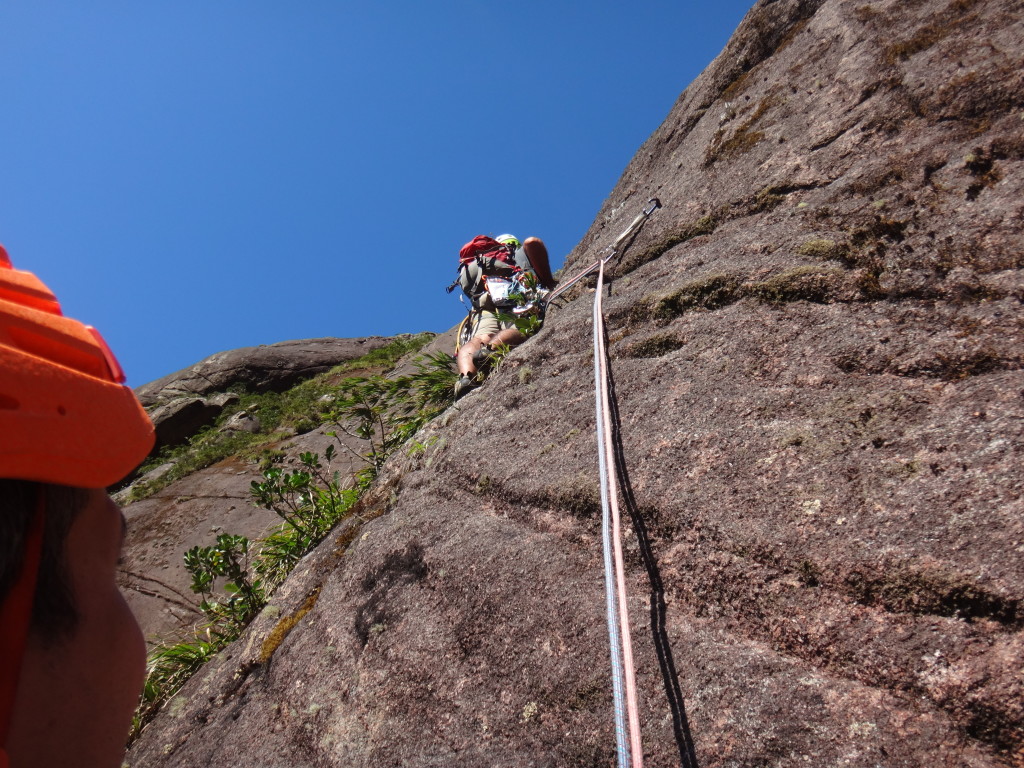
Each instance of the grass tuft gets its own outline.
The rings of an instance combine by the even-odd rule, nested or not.
[[[834,300],[844,282],[844,270],[837,268],[823,268],[815,266],[802,266],[785,271],[765,281],[744,285],[744,293],[767,303],[779,304],[797,301],[807,301],[817,303],[829,303]]]
[[[684,342],[673,334],[658,334],[624,347],[622,354],[626,357],[635,358],[654,358],[661,357],[684,346]]]
[[[632,319],[637,320],[653,319],[660,320],[667,320],[694,309],[717,309],[732,303],[740,298],[739,291],[742,280],[737,274],[721,273],[687,284],[672,293],[649,297],[635,306]]]
[[[846,253],[847,246],[837,243],[834,240],[822,238],[820,239],[813,239],[806,241],[797,248],[796,252],[798,255],[820,259],[825,261],[832,260],[841,260]]]
[[[704,164],[706,168],[718,161],[737,157],[748,152],[765,138],[764,132],[752,129],[768,111],[772,107],[776,105],[778,99],[772,95],[762,100],[749,118],[740,125],[731,136],[725,139],[725,131],[721,129],[717,131],[705,153]]]

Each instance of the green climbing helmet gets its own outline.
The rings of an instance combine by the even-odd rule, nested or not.
[[[521,243],[518,238],[511,234],[503,234],[495,238],[498,242],[506,245],[510,245],[513,249],[518,249],[521,247]]]

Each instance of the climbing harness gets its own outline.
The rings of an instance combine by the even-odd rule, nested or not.
[[[644,209],[598,261],[559,290],[563,290],[597,269],[598,274],[593,311],[593,324],[595,403],[602,514],[602,539],[605,574],[606,604],[612,674],[615,730],[618,768],[643,768],[643,759],[632,647],[630,636],[624,562],[621,539],[621,516],[618,503],[619,491],[614,469],[615,461],[611,415],[611,401],[603,309],[604,272],[606,263],[618,256],[620,246],[639,230],[648,217],[662,205],[653,197]]]
[[[479,234],[461,248],[458,276],[445,290],[449,293],[461,286],[460,301],[467,305],[467,315],[460,324],[456,333],[455,354],[471,339],[477,322],[485,310],[496,314],[504,321],[536,315],[542,321],[543,300],[549,291],[540,286],[536,273],[517,261],[519,240],[511,235],[502,235],[498,240]]]

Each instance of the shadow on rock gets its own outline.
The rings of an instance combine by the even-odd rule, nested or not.
[[[616,472],[623,499],[632,521],[639,545],[641,559],[648,574],[650,585],[650,610],[651,632],[661,671],[666,695],[672,716],[674,737],[679,751],[681,765],[685,768],[698,768],[698,761],[686,714],[684,698],[679,683],[666,626],[667,606],[665,602],[663,584],[649,534],[635,499],[628,472],[621,436],[621,423],[615,392],[613,375],[609,365],[608,373],[613,445],[615,454]]]

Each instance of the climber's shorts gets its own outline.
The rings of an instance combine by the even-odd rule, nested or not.
[[[472,328],[471,338],[483,336],[492,336],[508,328],[514,327],[514,323],[508,321],[504,322],[500,321],[495,313],[489,311],[483,310],[477,316],[474,321]]]

